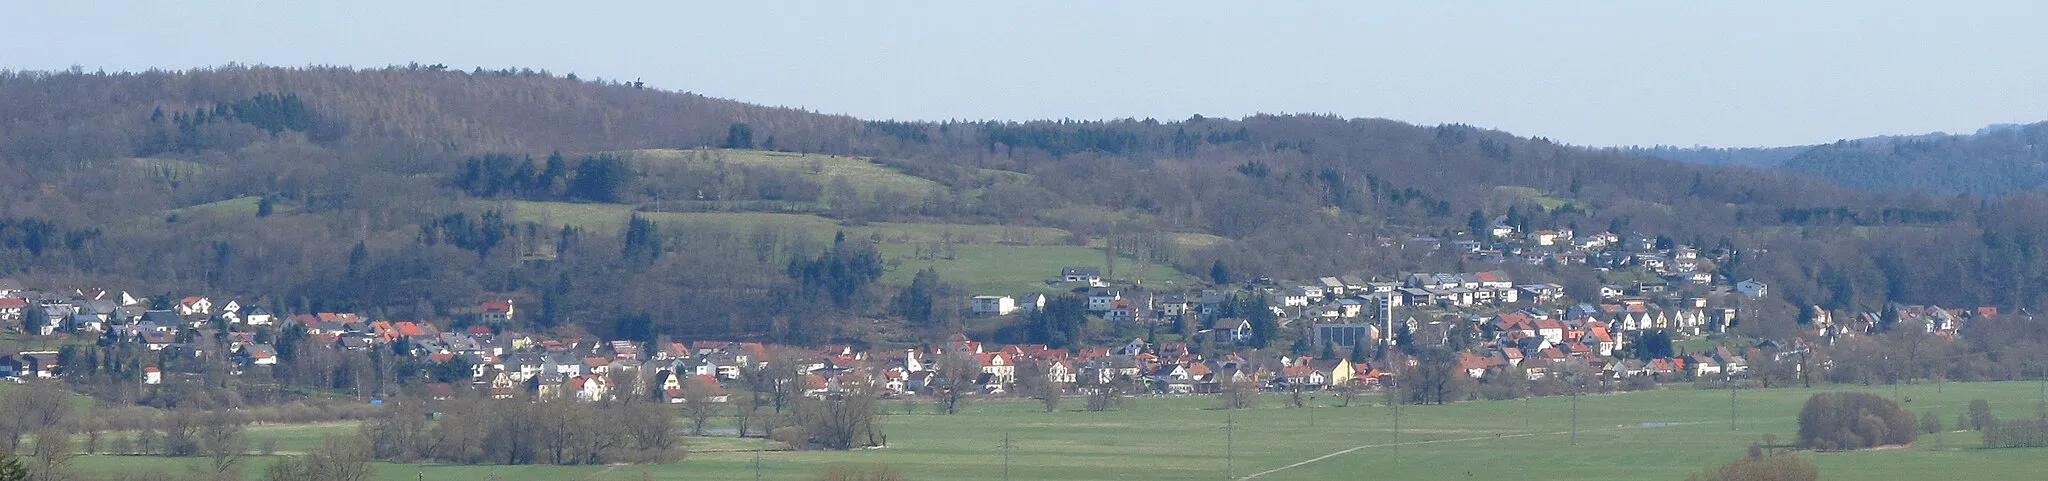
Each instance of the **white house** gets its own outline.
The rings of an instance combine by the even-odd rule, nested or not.
[[[208,298],[194,296],[184,298],[177,304],[176,309],[180,316],[211,315],[213,304]]]
[[[1745,296],[1752,297],[1764,297],[1768,295],[1768,285],[1754,279],[1746,279],[1746,280],[1736,283],[1735,288],[1737,292]]]
[[[1123,298],[1121,290],[1110,288],[1098,288],[1091,291],[1089,299],[1088,308],[1091,311],[1107,311],[1115,301]]]
[[[982,295],[973,297],[972,312],[978,315],[990,315],[1001,316],[1008,315],[1017,310],[1017,305],[1014,298],[1007,296]]]
[[[1062,269],[1060,276],[1061,282],[1084,282],[1094,285],[1100,284],[1102,280],[1101,276],[1100,269],[1091,267],[1069,267]]]

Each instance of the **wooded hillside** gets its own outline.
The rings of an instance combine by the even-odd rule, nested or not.
[[[1607,151],[1596,152],[1462,125],[1418,126],[1387,120],[1294,115],[1222,119],[934,123],[862,120],[524,70],[462,71],[420,66],[369,69],[237,67],[119,74],[16,72],[0,77],[0,273],[64,284],[110,283],[142,291],[221,292],[256,298],[285,311],[356,310],[388,317],[461,317],[484,297],[506,295],[536,305],[541,326],[574,325],[604,334],[766,337],[797,342],[911,334],[840,329],[846,319],[888,315],[887,298],[912,276],[893,271],[914,242],[917,256],[957,252],[954,230],[891,245],[882,230],[850,237],[783,225],[708,221],[694,212],[817,214],[845,231],[873,225],[984,225],[1005,231],[1005,244],[1099,246],[1127,261],[1205,274],[1220,261],[1241,274],[1283,277],[1454,268],[1458,256],[1401,251],[1378,240],[1419,235],[1469,239],[1471,219],[1506,216],[1523,227],[1645,233],[1739,254],[1719,267],[1724,278],[1762,278],[1791,302],[1847,309],[1885,302],[2037,306],[2047,268],[2035,240],[2048,238],[2048,197],[2024,194],[1990,201],[1852,190],[1784,171],[1697,165]],[[1590,282],[1590,272],[1548,266],[1513,266],[1528,281]],[[555,212],[627,212],[614,225],[572,222]],[[1019,228],[1058,229],[1068,238],[1015,241]],[[699,149],[659,155],[625,153],[632,149]]]

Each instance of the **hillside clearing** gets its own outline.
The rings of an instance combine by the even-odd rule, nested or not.
[[[681,162],[706,165],[718,162],[767,167],[801,173],[806,179],[828,186],[836,179],[843,178],[856,189],[866,195],[882,189],[886,189],[920,198],[939,184],[931,180],[906,174],[876,163],[869,158],[837,155],[792,153],[754,150],[712,149],[648,149],[617,152],[628,159],[638,162]]]

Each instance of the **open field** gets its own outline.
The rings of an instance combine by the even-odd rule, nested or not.
[[[1533,201],[1546,210],[1554,210],[1572,202],[1569,200],[1531,187],[1517,186],[1495,186],[1496,191],[1506,195],[1523,198]]]
[[[835,178],[845,178],[855,189],[867,194],[884,188],[919,198],[937,186],[937,182],[896,171],[863,157],[816,154],[806,154],[753,150],[711,149],[649,149],[618,152],[628,159],[637,162],[686,162],[707,164],[721,160],[728,163],[776,168],[800,173],[808,180],[829,186]]]
[[[208,214],[229,217],[254,217],[258,214],[261,196],[243,196],[230,199],[194,205],[172,210],[170,214]]]
[[[1796,411],[1812,391],[1861,389],[1892,398],[1891,386],[1747,390],[1737,392],[1735,430],[1731,430],[1729,392],[1672,386],[1663,391],[1581,397],[1576,445],[1572,445],[1571,398],[1562,397],[1402,407],[1398,446],[1395,439],[1393,411],[1362,395],[1355,407],[1337,407],[1334,395],[1316,395],[1310,409],[1281,408],[1279,395],[1265,394],[1257,408],[1230,412],[1213,410],[1214,400],[1201,397],[1133,399],[1123,411],[1042,413],[1030,402],[975,402],[959,416],[932,415],[928,403],[907,406],[918,414],[900,414],[906,406],[900,401],[885,402],[889,448],[851,452],[760,452],[762,480],[807,480],[828,465],[875,463],[894,465],[913,479],[1004,480],[1003,436],[1011,437],[1010,474],[1013,479],[1104,479],[1121,481],[1246,478],[1268,480],[1385,479],[1553,479],[1608,480],[1673,479],[1743,456],[1749,444],[1770,433],[1787,443],[1796,433]],[[1978,449],[1982,439],[1969,431],[1924,436],[1914,447],[1861,452],[1799,454],[1819,465],[1823,479],[2031,479],[2048,466],[2048,449]],[[672,465],[571,467],[382,465],[379,480],[478,479],[494,474],[510,480],[752,479],[756,452],[717,448]],[[1896,394],[1911,411],[1933,410],[1950,421],[1973,399],[1987,399],[2001,418],[2033,416],[2042,384],[2021,382],[1901,385]],[[148,468],[199,460],[95,456],[80,461],[90,469]],[[696,439],[693,446],[731,448],[736,440]],[[304,429],[332,433],[346,426],[312,425]],[[265,428],[257,436],[282,435],[288,428]]]
[[[1065,245],[1070,233],[1058,228],[969,224],[880,222],[845,226],[832,219],[810,214],[746,212],[641,212],[642,217],[666,226],[724,225],[744,235],[764,226],[806,230],[818,241],[829,241],[836,232],[845,231],[850,239],[880,238],[878,249],[886,262],[902,261],[886,273],[882,281],[906,286],[917,271],[936,266],[942,278],[984,294],[1013,294],[1024,291],[1057,291],[1042,283],[1067,266],[1105,266],[1101,247]],[[621,204],[596,204],[524,201],[479,201],[480,208],[505,209],[516,222],[538,222],[550,225],[565,223],[598,232],[620,232],[633,214],[633,207]],[[1167,265],[1151,264],[1140,277],[1150,285],[1183,285],[1190,279]],[[920,259],[918,249],[935,245],[948,238],[954,241],[953,258]],[[1175,234],[1175,243],[1192,247],[1220,243],[1220,238],[1203,234]],[[1134,260],[1120,258],[1118,278],[1132,278],[1127,272],[1137,267]]]

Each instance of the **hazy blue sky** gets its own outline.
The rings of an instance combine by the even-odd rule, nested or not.
[[[1685,2],[1341,2],[1014,2],[1020,6],[991,6],[984,2],[434,2],[361,0],[316,2],[0,1],[0,69],[178,69],[224,63],[377,66],[417,61],[461,68],[519,66],[590,76],[642,80],[661,88],[863,117],[909,119],[1162,118],[1301,112],[1389,118],[1424,124],[1460,122],[1579,144],[1780,145],[1877,134],[1972,130],[1987,123],[2048,121],[2048,2]]]

